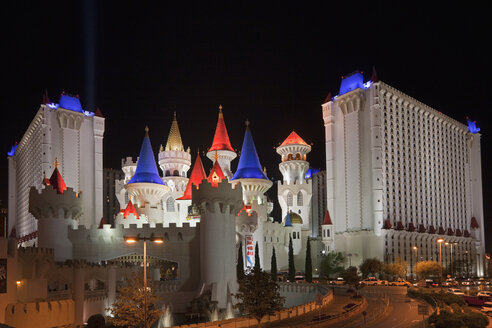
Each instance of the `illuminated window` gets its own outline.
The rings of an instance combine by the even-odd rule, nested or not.
[[[293,195],[290,191],[287,195],[287,206],[293,206]]]

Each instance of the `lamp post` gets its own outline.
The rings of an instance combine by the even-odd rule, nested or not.
[[[444,241],[444,239],[442,238],[437,239],[437,241],[439,245],[439,249],[440,249],[439,253],[440,265],[440,285],[442,290],[442,244]]]
[[[445,244],[446,246],[450,246],[450,252],[451,268],[451,276],[454,277],[454,273],[453,254],[453,245],[457,245],[459,243],[455,242],[446,242]]]
[[[415,267],[418,261],[418,248],[417,246],[413,246],[412,248],[415,254]],[[411,268],[412,270],[412,274],[416,280],[416,273],[414,274],[413,264]]]
[[[139,241],[143,241],[144,243],[144,328],[148,328],[147,319],[147,273],[146,266],[147,268],[146,253],[146,243],[147,241],[151,241],[157,244],[162,244],[164,241],[162,237],[155,237],[152,233],[151,237],[141,237],[140,235],[134,236],[125,236],[124,239],[126,243],[131,244],[137,243]]]

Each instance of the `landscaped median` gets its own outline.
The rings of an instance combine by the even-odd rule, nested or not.
[[[407,294],[409,297],[421,300],[432,306],[435,310],[427,319],[427,323],[433,324],[437,328],[450,328],[457,327],[462,328],[466,327],[471,328],[486,328],[489,322],[488,317],[474,310],[467,306],[462,296],[456,295],[442,291],[437,292],[432,290],[416,289],[409,289]]]
[[[240,317],[226,320],[203,323],[175,326],[173,328],[201,328],[205,327],[210,328],[234,328],[253,327],[257,327],[258,324],[256,319],[251,317]],[[317,305],[316,301],[284,309],[277,311],[274,315],[266,316],[261,320],[261,324],[272,322],[298,317],[305,314],[319,309],[320,305]],[[328,293],[321,298],[321,306],[324,306],[333,301],[333,291],[328,291]]]

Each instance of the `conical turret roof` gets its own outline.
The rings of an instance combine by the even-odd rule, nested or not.
[[[58,194],[63,194],[67,189],[67,187],[57,167],[58,167],[59,163],[56,159],[54,164],[55,168],[49,180],[49,185],[50,185],[56,190]]]
[[[328,210],[326,210],[325,213],[324,219],[322,225],[332,225],[332,223],[330,215]]]
[[[137,167],[135,173],[128,183],[128,184],[137,183],[147,183],[164,184],[158,173],[154,155],[148,133],[148,127],[145,128],[146,133],[142,143],[138,162],[137,163]]]
[[[188,200],[192,199],[192,185],[195,185],[197,188],[201,182],[205,179],[207,179],[200,156],[201,155],[197,154],[197,157],[186,188],[183,196],[177,199],[180,200]]]
[[[170,131],[168,137],[165,149],[167,151],[173,150],[176,151],[184,151],[184,149],[176,117],[176,112],[174,112],[174,116]]]
[[[212,187],[218,187],[218,183],[220,183],[226,178],[218,162],[216,160],[211,171],[208,177],[208,182],[212,184]]]
[[[292,131],[290,135],[284,140],[280,146],[282,146],[292,144],[297,144],[309,146],[308,145],[295,131]]]
[[[247,126],[243,142],[241,153],[237,170],[231,180],[250,178],[263,179],[268,180],[268,179],[262,169],[253,139],[249,126],[249,122],[247,122]]]
[[[288,212],[285,218],[284,226],[287,227],[292,227],[291,217],[290,216],[290,212]]]
[[[222,107],[220,104],[219,109],[219,115],[215,133],[212,146],[209,150],[210,151],[221,150],[226,150],[233,151],[230,142],[222,112]]]
[[[137,219],[139,219],[139,216],[131,200],[130,199],[124,211],[123,212],[123,217],[126,219],[128,215],[133,214],[134,214]]]

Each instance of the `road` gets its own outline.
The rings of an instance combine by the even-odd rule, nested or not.
[[[322,325],[318,325],[315,327],[330,327],[337,328],[384,327],[401,328],[413,326],[417,322],[423,318],[417,314],[417,302],[406,297],[406,287],[396,287],[379,286],[375,287],[365,287],[360,292],[366,297],[368,304],[366,311],[366,324],[364,327],[364,316],[360,314],[346,320],[340,322],[334,323],[327,322]],[[386,296],[389,301],[389,305],[387,309],[384,300]]]

